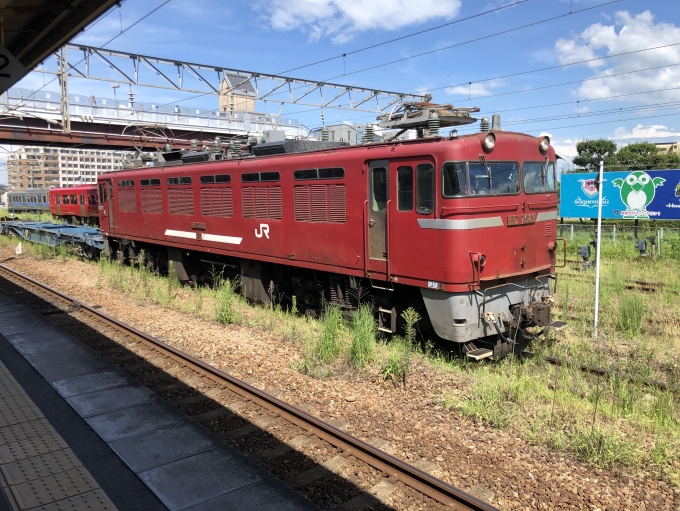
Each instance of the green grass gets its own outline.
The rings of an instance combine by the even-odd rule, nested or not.
[[[624,333],[633,336],[640,334],[643,320],[647,314],[647,308],[642,297],[638,293],[622,294],[619,304],[618,317],[618,329]]]
[[[352,366],[356,368],[363,368],[372,361],[375,355],[377,332],[377,325],[370,306],[366,304],[361,304],[355,312],[351,319],[351,333],[352,341],[349,356],[349,360]]]
[[[411,372],[412,365],[413,345],[409,340],[394,336],[386,346],[387,353],[382,362],[379,373],[385,381],[390,380],[395,386],[402,385],[406,385],[408,376]]]
[[[319,361],[327,364],[336,361],[341,354],[342,350],[341,338],[342,316],[339,306],[327,305],[322,318],[322,333],[316,345],[316,355]]]

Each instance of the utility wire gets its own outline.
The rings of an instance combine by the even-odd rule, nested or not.
[[[624,0],[612,0],[610,1],[568,13],[555,16],[534,22],[509,29],[443,47],[402,58],[382,63],[341,75],[335,76],[322,81],[328,81],[343,77],[357,74],[413,59],[439,52],[445,50],[462,46],[476,42],[521,30],[567,17],[572,15],[581,13],[623,1]],[[285,91],[272,94],[271,96],[279,95],[285,93]],[[292,88],[295,90],[302,87],[297,86]]]
[[[158,10],[165,5],[171,1],[169,0],[165,0],[164,2],[134,23],[123,30],[118,34],[100,47],[103,48],[111,42],[120,36]],[[45,88],[48,85],[52,83],[58,79],[58,76],[57,76],[45,84],[34,92],[38,92]],[[83,58],[73,66],[76,66],[83,62],[85,59]]]
[[[507,92],[494,95],[481,96],[467,100],[460,101],[469,101],[526,92],[530,92],[547,88],[551,88],[589,81],[598,80],[619,76],[680,65],[679,63],[665,65],[642,69],[629,71],[603,76],[596,77],[533,88]],[[610,56],[611,57],[653,50],[670,46],[680,45],[680,43],[673,43],[673,44],[633,51]],[[206,92],[177,101],[158,106],[166,106],[214,93],[210,92]],[[291,112],[291,115],[296,114],[319,110],[325,108],[322,106],[304,110]],[[208,113],[216,112],[220,109],[207,110]],[[527,74],[531,72],[538,72],[538,70],[524,72],[519,74]],[[582,62],[589,62],[593,60],[600,60],[598,59],[591,59]],[[363,116],[358,119],[368,118],[372,116]],[[442,88],[456,87],[454,86],[448,86]],[[342,107],[342,103],[336,106]],[[574,65],[578,63],[567,64]],[[559,68],[564,66],[555,66]],[[591,100],[582,100],[586,102]],[[496,111],[499,113],[504,111]]]
[[[282,75],[297,70],[313,66],[322,63],[345,57],[405,39],[452,25],[511,7],[528,1],[530,0],[519,0],[519,1],[493,9],[479,13],[457,20],[396,38],[378,43],[339,55],[308,64],[300,66],[277,73],[277,75]],[[166,106],[205,96],[214,93],[210,92],[206,92],[193,96],[161,105],[158,106]]]
[[[463,18],[447,23],[412,33],[392,39],[371,45],[335,56],[326,58],[309,64],[307,64],[283,71],[277,74],[282,74],[287,73],[342,58],[375,48],[412,37],[425,33],[436,30],[476,18],[524,3],[529,0],[520,0],[513,3],[509,4],[493,9],[485,11]]]
[[[368,68],[354,72],[348,74],[354,74],[378,67],[381,67],[393,63],[411,59],[446,49],[467,44],[481,40],[489,38],[519,30],[525,28],[531,27],[536,25],[563,18],[572,14],[575,14],[587,11],[622,1],[623,0],[612,0],[612,1],[600,4],[594,6],[571,12],[567,14],[563,14],[543,20],[529,24],[507,30],[493,34],[470,40],[452,45],[427,52],[417,55],[404,58],[399,60],[381,64]],[[174,102],[166,104],[160,106],[166,106],[171,104],[175,104],[186,100],[206,95],[211,93],[204,93],[188,98]],[[358,50],[356,52],[362,51],[365,49],[367,49],[394,41],[399,40],[397,37],[396,39],[388,41],[375,45]],[[428,30],[423,31],[408,35],[403,37],[409,37]],[[433,27],[432,30],[448,25],[453,24],[453,22],[448,24],[437,27]],[[149,14],[149,15],[169,1],[167,1]],[[283,92],[271,94],[274,96],[283,93]],[[220,109],[214,109],[209,112],[214,112]],[[329,80],[340,77],[341,76],[330,78]],[[313,109],[316,110],[324,107],[320,107]],[[475,16],[481,15],[486,13],[481,13]],[[507,7],[517,4],[511,4]],[[51,81],[47,83],[52,83],[54,80]],[[485,11],[488,13],[493,11]],[[462,20],[456,20],[459,21],[464,21]],[[645,50],[639,50],[642,51],[647,51]],[[303,67],[308,67],[306,66],[300,66]],[[299,87],[294,87],[295,89]]]
[[[104,15],[100,17],[93,23],[87,27],[80,33],[75,37],[77,37],[90,30],[109,15],[122,5],[127,0],[120,0],[118,3],[113,5]]]
[[[511,91],[483,96],[471,97],[467,100],[463,99],[459,102],[465,102],[491,98],[521,93],[530,92],[569,85],[597,80],[601,80],[609,78],[642,72],[676,66],[680,65],[680,63],[674,63],[665,65],[642,69],[601,76],[554,84],[526,89]]]
[[[488,78],[434,88],[422,90],[417,92],[429,92],[474,84],[482,83],[502,79],[540,72],[573,66],[611,58],[649,51],[676,46],[680,46],[680,42],[670,44],[632,51],[608,55],[600,57],[553,66],[520,72]]]

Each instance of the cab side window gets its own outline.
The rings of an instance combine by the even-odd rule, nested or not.
[[[434,167],[430,164],[421,164],[416,167],[416,212],[423,214],[432,214],[434,207]]]
[[[383,211],[386,209],[387,197],[387,169],[383,167],[377,167],[372,169],[372,205],[373,211]]]
[[[458,163],[454,163],[445,163],[442,168],[442,177],[443,197],[452,197],[468,195],[469,190],[466,164],[462,162]]]
[[[412,211],[413,207],[413,169],[409,166],[399,166],[397,172],[397,184],[398,206],[398,211]]]

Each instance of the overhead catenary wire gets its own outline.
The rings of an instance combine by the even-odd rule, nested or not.
[[[477,41],[511,32],[543,23],[556,20],[572,14],[575,14],[591,10],[600,7],[620,2],[621,0],[613,0],[608,2],[603,3],[576,11],[573,11],[569,13],[556,16],[543,20],[529,24],[517,27],[493,34],[470,40],[453,45],[428,52],[421,54],[400,59],[400,61],[411,59],[438,51],[466,44]],[[191,98],[187,98],[174,102],[172,102],[161,106],[166,106],[171,104],[175,104],[186,100]],[[192,98],[200,97],[212,93],[207,93],[194,96]],[[158,7],[153,11],[149,15],[169,1],[167,0],[166,2]],[[362,70],[354,72],[348,74],[355,74],[359,72],[364,72]],[[377,65],[378,68],[384,65],[388,65],[389,63]],[[273,93],[272,96],[275,96],[282,93]],[[215,109],[208,112],[214,112],[220,109]],[[316,110],[324,107],[318,107],[313,110]],[[383,44],[386,44],[391,41],[387,41]],[[50,83],[55,80],[52,80]],[[297,87],[292,88],[296,89]]]
[[[426,89],[418,91],[419,93],[426,92],[430,92],[481,83],[519,76],[540,72],[584,64],[607,59],[666,48],[676,46],[680,46],[680,42],[631,51],[607,55],[595,58],[578,61],[552,66],[503,75],[497,76],[490,78],[481,79],[455,84],[433,88]],[[648,68],[648,70],[657,68]],[[598,77],[602,79],[607,77]],[[632,72],[639,72],[637,71],[629,71]],[[609,75],[612,76],[619,76],[617,75]]]
[[[667,88],[613,95],[596,98],[573,100],[562,102],[546,104],[532,105],[522,107],[507,109],[493,109],[492,113],[502,113],[559,106],[577,106],[582,103],[610,100],[629,96],[649,94],[660,92],[673,91],[680,91],[677,87]],[[354,117],[346,120],[357,120],[374,118],[373,115],[361,115],[363,116]],[[621,110],[625,111],[627,109],[637,107],[621,107],[618,109],[612,109],[612,114],[617,113]],[[653,103],[646,105],[651,107],[656,105],[658,107],[666,105],[666,103]],[[303,113],[318,110],[316,109],[308,109],[310,110],[297,111],[291,113]],[[588,116],[588,112],[585,112],[579,116],[584,117]],[[321,125],[311,128],[315,129],[322,126]],[[457,127],[459,131],[465,128]]]
[[[118,34],[102,45],[101,48],[102,48],[110,43],[135,26],[165,5],[171,1],[169,0],[165,0],[164,2],[123,30]],[[59,77],[57,76],[45,84],[34,92],[38,92],[45,88],[48,85],[59,79]],[[84,61],[84,58],[74,65],[76,66]]]
[[[335,79],[357,74],[417,58],[473,43],[532,27],[567,17],[576,14],[578,14],[623,1],[624,0],[612,0],[568,13],[555,16],[527,24],[515,27],[491,34],[489,34],[450,45],[394,60],[373,65],[362,69],[325,79],[324,81],[334,80]],[[285,92],[271,94],[273,96],[278,95]],[[295,90],[300,87],[292,87]]]
[[[496,8],[485,11],[457,20],[419,31],[396,38],[385,41],[361,48],[319,61],[294,68],[278,73],[279,75],[319,64],[325,62],[344,57],[395,42],[452,25],[488,14],[503,10],[528,1],[530,0],[519,0],[519,1]],[[166,106],[209,95],[215,92],[207,92],[164,104],[159,106]],[[211,111],[218,111],[216,109]]]
[[[343,58],[369,50],[406,39],[456,24],[515,6],[530,0],[520,0],[513,3],[507,4],[456,20],[433,27],[415,32],[385,41],[377,43],[338,55],[300,66],[283,71],[276,74],[283,74],[339,59]]]

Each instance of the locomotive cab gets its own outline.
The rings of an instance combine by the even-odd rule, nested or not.
[[[557,203],[555,155],[547,137],[537,138],[522,134],[496,131],[480,133],[451,141],[449,154],[441,165],[435,218],[418,220],[420,227],[436,232],[427,244],[439,248],[430,253],[428,266],[440,272],[441,277],[420,291],[433,327],[439,337],[462,344],[464,351],[472,351],[489,356],[501,356],[511,349],[516,330],[537,326],[545,329],[552,324],[550,283],[554,272],[557,247],[556,233]],[[478,345],[492,344],[492,350],[478,350]]]

